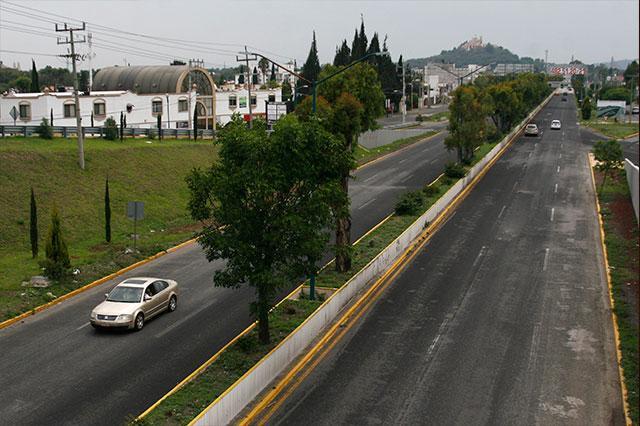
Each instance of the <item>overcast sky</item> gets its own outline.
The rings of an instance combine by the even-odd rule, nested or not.
[[[395,61],[401,52],[405,58],[426,57],[457,45],[475,35],[481,35],[485,41],[505,47],[520,56],[543,58],[548,48],[550,62],[568,62],[572,56],[588,63],[638,57],[639,13],[638,1],[322,1],[259,1],[165,0],[82,0],[70,1],[48,0],[0,0],[0,58],[7,66],[19,61],[23,69],[29,68],[31,56],[36,59],[39,68],[45,65],[64,66],[65,60],[51,55],[64,53],[66,47],[56,45],[53,21],[78,23],[70,18],[87,21],[87,30],[93,32],[94,48],[93,68],[116,64],[164,64],[170,57],[203,58],[207,67],[235,64],[235,53],[244,43],[273,55],[273,59],[296,58],[299,64],[307,57],[313,29],[316,33],[321,63],[332,61],[336,46],[344,37],[350,43],[363,15],[369,40],[376,30],[382,39],[388,34],[388,45]],[[93,24],[155,37],[207,42],[201,46],[168,47],[168,41],[151,38],[141,38],[98,27]],[[87,52],[87,44],[79,46],[81,54]]]

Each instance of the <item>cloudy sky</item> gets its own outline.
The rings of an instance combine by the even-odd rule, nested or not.
[[[0,59],[9,66],[18,61],[24,70],[33,56],[40,67],[45,65],[64,66],[65,60],[54,55],[65,52],[66,46],[56,44],[54,22],[78,24],[78,20],[87,21],[87,31],[93,34],[94,68],[115,64],[164,64],[171,58],[203,58],[207,67],[235,64],[235,53],[246,44],[282,61],[292,57],[302,63],[307,56],[313,29],[316,33],[321,62],[331,61],[337,44],[345,37],[350,43],[363,15],[369,39],[376,30],[382,38],[388,34],[388,45],[395,61],[401,52],[405,58],[425,57],[450,48],[475,35],[481,35],[484,40],[507,48],[518,55],[543,58],[547,48],[550,62],[567,62],[573,57],[589,63],[638,57],[639,11],[638,1],[313,1],[259,1],[165,0],[80,0],[70,1],[48,0],[0,0]],[[79,47],[80,53],[86,53],[88,45]]]

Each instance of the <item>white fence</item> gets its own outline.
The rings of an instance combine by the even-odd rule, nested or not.
[[[640,225],[639,210],[639,167],[633,164],[629,159],[625,159],[625,163],[624,165],[628,184],[631,196],[632,203],[637,221]]]
[[[514,137],[520,132],[529,121],[550,99],[551,95],[532,112],[479,162],[473,166],[467,175],[456,183],[433,205],[395,240],[388,246],[350,280],[325,301],[309,318],[288,336],[273,350],[200,414],[191,424],[196,425],[227,425],[306,348],[328,326],[333,322],[341,310],[370,282],[389,268],[411,245],[424,229],[431,222],[455,199],[501,150]]]

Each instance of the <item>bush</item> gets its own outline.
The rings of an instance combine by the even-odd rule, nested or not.
[[[424,200],[422,191],[419,190],[406,193],[402,195],[396,204],[395,209],[395,213],[400,216],[407,215],[415,215],[421,212],[423,206]]]
[[[424,121],[424,117],[420,114],[417,114],[416,119],[417,122],[422,122]]]
[[[45,118],[43,118],[39,126],[37,127],[36,132],[41,138],[46,139],[52,139],[53,137],[53,131],[52,127],[49,123],[49,121]]]
[[[446,176],[450,178],[457,178],[455,179],[461,178],[465,176],[466,172],[462,164],[455,162],[448,162],[445,166],[445,172],[444,170],[445,176]]]
[[[108,140],[116,140],[118,136],[118,130],[116,122],[113,117],[108,117],[105,121],[104,129],[105,128],[104,138]]]
[[[591,102],[589,98],[585,98],[581,107],[582,118],[585,120],[589,120],[591,117],[592,109]]]
[[[46,259],[40,263],[45,270],[45,274],[50,278],[55,279],[60,279],[66,275],[70,267],[70,261],[67,247],[62,235],[60,220],[57,209],[54,205],[51,217],[51,224],[49,230],[45,249],[46,255]]]
[[[436,182],[430,186],[425,186],[422,191],[426,197],[431,197],[437,195],[439,192],[439,186]]]

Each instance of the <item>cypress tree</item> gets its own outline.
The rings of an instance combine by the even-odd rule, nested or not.
[[[194,137],[194,141],[197,140],[198,122],[198,111],[197,104],[196,107],[194,109],[193,119]]]
[[[365,31],[364,21],[362,18],[361,23],[360,32],[358,37],[359,39],[359,44],[358,42],[359,50],[359,56],[353,59],[358,59],[366,54],[368,49],[368,42],[367,37]]]
[[[310,81],[314,81],[318,79],[320,72],[320,65],[318,55],[316,39],[315,31],[314,30],[312,42],[308,56],[303,66],[301,74],[305,78]]]
[[[275,64],[272,64],[271,74],[270,77],[270,81],[275,81],[276,79],[276,75]]]
[[[358,58],[356,55],[359,50],[359,41],[360,43],[357,27],[354,33],[354,38],[352,42],[351,49],[351,55],[349,59],[349,63],[350,62]]]
[[[51,108],[50,111],[50,122],[51,126],[54,126],[53,115],[53,108]]]
[[[252,83],[253,85],[257,85],[259,80],[258,79],[258,72],[256,67],[254,67],[252,74]]]
[[[46,247],[45,246],[46,260],[44,263],[45,271],[50,278],[56,279],[61,278],[70,267],[70,261],[67,246],[62,235],[61,225],[59,215],[56,206],[54,205],[51,217],[51,224],[49,230]]]
[[[32,58],[31,82],[31,90],[29,90],[33,93],[36,93],[40,91],[39,79],[38,74],[35,63],[35,62]]]
[[[111,209],[110,204],[109,181],[107,176],[105,186],[105,195],[104,200],[105,206],[105,238],[106,242],[111,242]]]
[[[31,188],[30,211],[30,240],[31,246],[32,258],[36,258],[38,254],[38,239],[37,216],[37,207],[33,188]]]
[[[349,64],[351,59],[351,51],[347,43],[346,39],[343,41],[341,46],[336,48],[336,53],[333,64],[336,66],[344,66]]]

